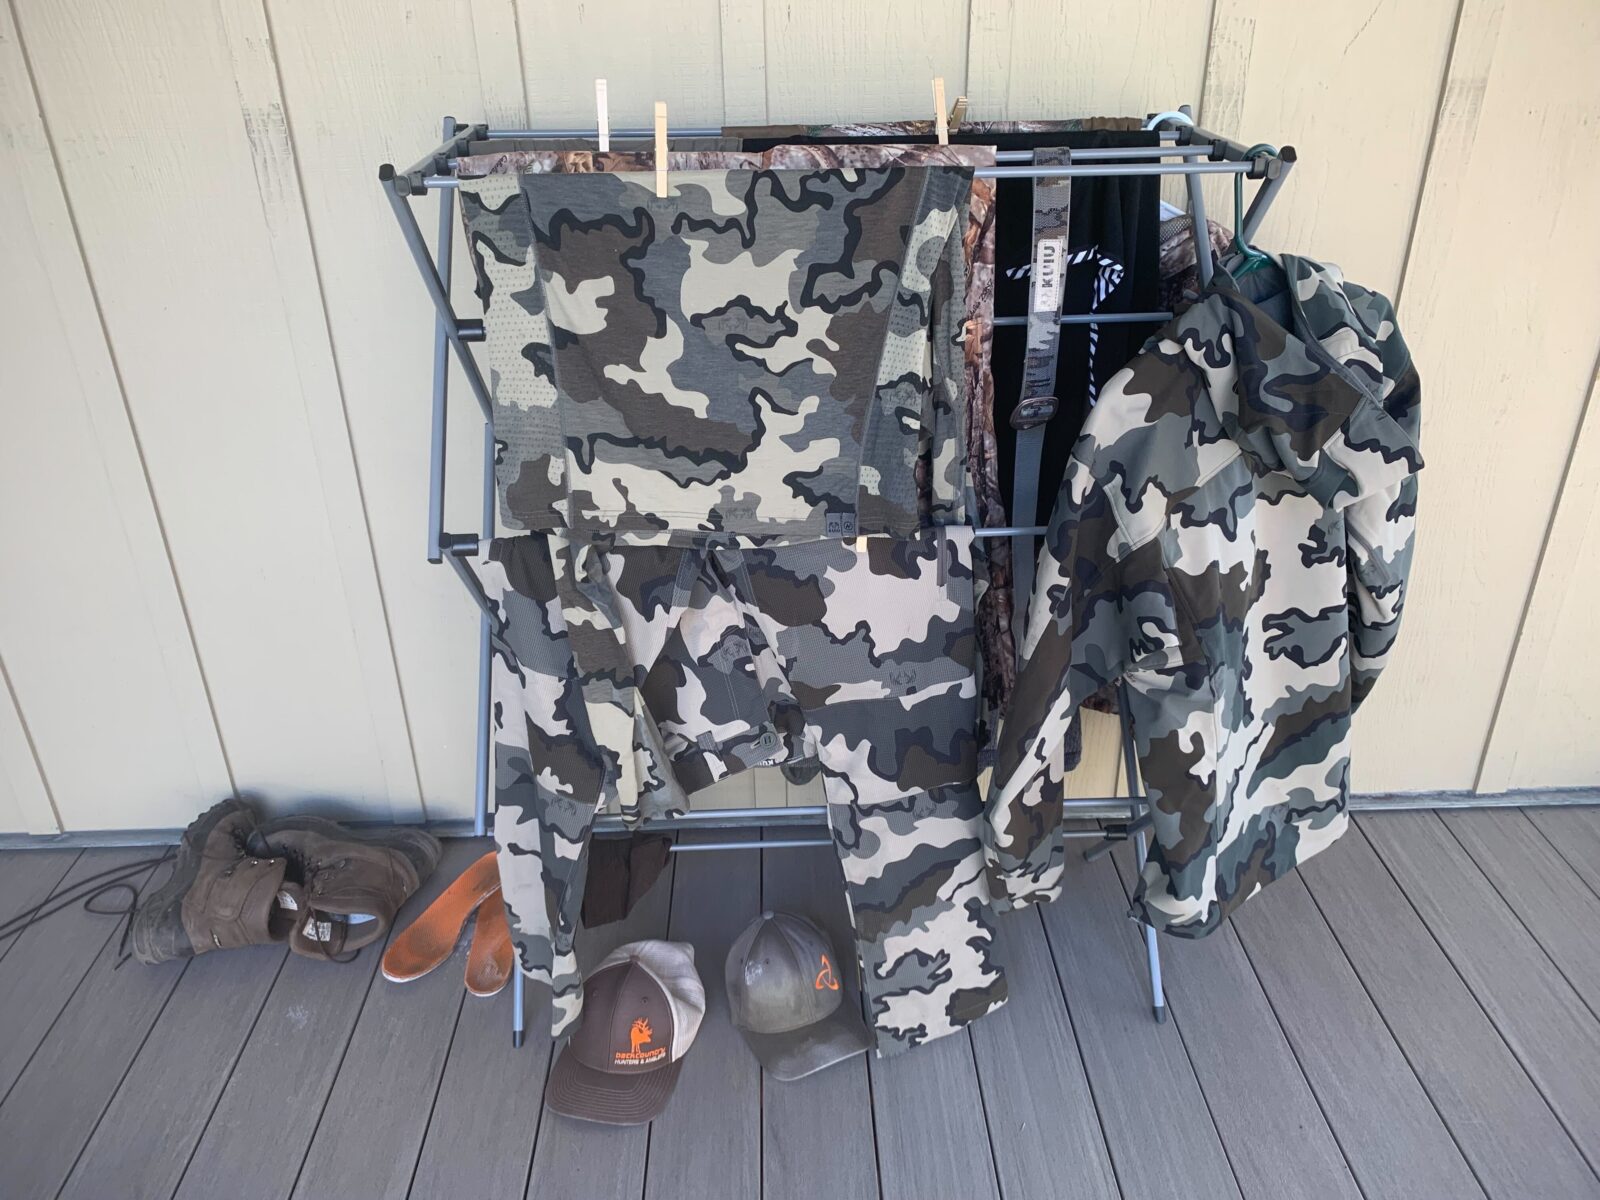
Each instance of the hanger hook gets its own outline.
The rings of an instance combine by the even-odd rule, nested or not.
[[[1176,110],[1171,110],[1159,113],[1147,120],[1143,128],[1148,131],[1157,129],[1164,123],[1168,121],[1176,121],[1191,128],[1195,127],[1195,121],[1189,114]]]
[[[1270,261],[1270,256],[1248,244],[1244,239],[1244,172],[1234,174],[1234,250],[1243,260],[1237,275],[1247,274]],[[1265,143],[1257,143],[1243,152],[1240,159],[1248,161],[1262,155],[1278,155],[1277,148]]]

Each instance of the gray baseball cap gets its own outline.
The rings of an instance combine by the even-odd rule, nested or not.
[[[743,931],[731,947],[726,966],[726,984],[732,1020],[766,1071],[778,1080],[796,1080],[866,1051],[873,1044],[860,1014],[844,1002],[843,970],[827,936],[811,922],[793,914],[765,911]]]

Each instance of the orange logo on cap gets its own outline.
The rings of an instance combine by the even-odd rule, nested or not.
[[[824,954],[820,956],[821,969],[815,979],[814,987],[817,991],[825,989],[835,991],[839,990],[840,985],[834,974],[828,956]]]
[[[661,1047],[648,1050],[642,1049],[653,1040],[653,1030],[648,1020],[644,1018],[637,1018],[632,1023],[629,1032],[631,1046],[629,1051],[616,1051],[613,1056],[613,1060],[616,1065],[629,1066],[641,1066],[661,1061],[667,1054],[667,1048]]]

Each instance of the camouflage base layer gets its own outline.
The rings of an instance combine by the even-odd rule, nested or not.
[[[1003,526],[1008,522],[999,489],[991,356],[995,265],[994,181],[972,177],[960,247],[967,288],[962,353],[965,374],[964,414],[947,414],[964,422],[961,431],[953,430],[943,410],[943,392],[934,392],[935,410],[923,430],[917,458],[916,485],[923,525],[961,523],[963,511],[979,526]],[[509,405],[517,375],[528,370],[524,308],[527,286],[518,278],[495,287],[490,276],[506,280],[507,262],[517,260],[520,235],[498,210],[510,193],[508,184],[479,184],[483,177],[524,173],[653,172],[654,160],[648,144],[615,142],[605,154],[576,143],[537,142],[477,143],[456,165],[465,192],[475,199],[464,202],[463,216],[474,239],[480,290],[489,316],[491,365],[496,396],[504,387]],[[983,166],[993,164],[993,153],[985,147],[921,145],[795,145],[741,153],[737,139],[673,139],[669,170],[840,170],[894,166]],[[992,730],[1008,696],[1015,668],[1009,542],[998,540],[977,546],[985,561],[979,574],[978,611],[985,724]],[[965,475],[953,482],[963,490],[959,501],[954,496],[948,469],[954,454]],[[494,218],[473,209],[486,199]],[[523,418],[509,412],[513,424]]]
[[[505,172],[461,179],[462,211],[484,308],[503,521],[512,528],[623,537],[632,544],[687,544],[709,532],[794,540],[876,534],[907,536],[931,524],[966,523],[972,505],[965,467],[966,234],[973,165],[993,159],[984,148],[865,147],[844,170],[813,152],[673,154],[670,196],[658,199],[641,155],[507,151],[475,165]]]
[[[537,535],[496,541],[477,564],[485,594],[496,610],[494,680],[497,823],[502,882],[524,971],[552,987],[554,1033],[569,1029],[582,1011],[581,979],[573,952],[590,834],[597,810],[614,806],[632,823],[683,809],[688,793],[748,766],[815,761],[822,774],[829,823],[843,870],[865,1000],[879,1054],[889,1054],[949,1033],[1004,1003],[1006,979],[996,958],[976,768],[977,689],[971,530],[953,529],[911,539],[868,539],[862,552],[839,540],[775,546],[617,547]]]
[[[1078,703],[1110,682],[1126,681],[1136,748],[1153,815],[1153,847],[1135,894],[1134,913],[1174,934],[1196,938],[1215,929],[1239,904],[1334,841],[1346,827],[1351,718],[1390,655],[1401,616],[1415,525],[1420,391],[1389,300],[1344,280],[1335,268],[1285,255],[1280,262],[1237,283],[1226,276],[1157,335],[1103,393],[1078,442],[1044,545],[1016,690],[1001,733],[989,801],[990,848],[1007,905],[1052,899],[1060,892],[1058,744]]]

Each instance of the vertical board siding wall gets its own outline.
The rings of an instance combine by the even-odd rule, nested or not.
[[[401,819],[466,817],[471,811],[475,619],[453,576],[423,561],[430,312],[374,179],[379,161],[407,161],[436,140],[442,114],[506,125],[589,123],[593,77],[608,77],[614,123],[642,125],[659,97],[679,124],[926,116],[934,73],[982,119],[1139,112],[1191,102],[1213,128],[1297,146],[1302,159],[1260,240],[1341,263],[1352,278],[1394,294],[1427,391],[1422,532],[1407,626],[1392,672],[1359,722],[1355,786],[1363,791],[1552,787],[1600,784],[1590,600],[1600,586],[1600,222],[1600,11],[1583,0],[1422,0],[1306,10],[1262,0],[887,0],[879,4],[721,0],[571,4],[539,0],[224,0],[7,0],[0,16],[0,419],[0,683],[0,830],[179,826],[214,796],[235,789],[275,807],[312,803],[339,813]],[[480,424],[458,375],[451,437],[451,521],[474,522]],[[1118,787],[1115,723],[1094,719],[1078,794]],[[746,782],[736,802],[783,802]],[[1213,215],[1229,220],[1231,194],[1212,188]],[[456,298],[471,312],[471,282],[457,269]]]

